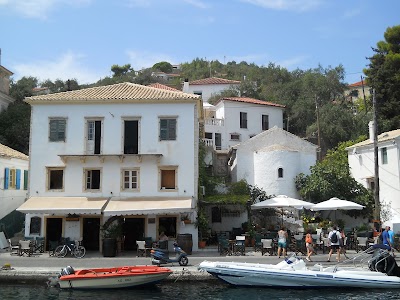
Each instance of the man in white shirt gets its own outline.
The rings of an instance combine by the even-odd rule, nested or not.
[[[337,231],[337,227],[335,226],[333,226],[333,230],[329,232],[328,238],[330,242],[331,247],[328,258],[328,263],[334,250],[338,251],[337,252],[337,260],[339,263],[340,259],[340,239],[341,237],[339,231]]]

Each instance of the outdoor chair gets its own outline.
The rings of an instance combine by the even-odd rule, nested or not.
[[[145,240],[146,248],[151,248],[153,243],[152,237],[145,237],[144,240]]]
[[[20,256],[27,255],[29,258],[32,255],[33,251],[31,244],[31,241],[27,240],[20,240],[19,242],[20,246],[19,253]]]
[[[236,236],[234,247],[234,254],[237,255],[245,255],[245,236]]]
[[[229,255],[233,254],[231,252],[229,241],[227,238],[220,238],[219,241],[218,246],[218,250],[221,256],[222,255]]]
[[[19,248],[20,248],[19,244],[14,244],[14,246],[11,240],[11,239],[8,239],[9,247],[10,255],[16,254],[14,255],[19,255]]]
[[[367,247],[368,237],[362,237],[358,236],[357,238],[356,251],[357,252],[366,250]]]
[[[51,241],[50,239],[48,246],[49,256],[54,256],[55,252],[55,250],[59,244],[58,241]]]
[[[137,247],[137,256],[140,257],[147,257],[147,255],[146,242],[144,241],[136,241]]]
[[[269,253],[269,254],[271,257],[274,253],[274,249],[273,240],[271,239],[261,239],[262,246],[261,251],[263,257],[264,253]]]
[[[263,245],[261,239],[262,241],[262,235],[260,234],[256,234],[255,237],[254,249],[255,253],[257,251],[261,251]]]

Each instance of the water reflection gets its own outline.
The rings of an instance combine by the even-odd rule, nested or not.
[[[37,285],[1,285],[1,300],[22,300],[41,299],[60,300],[91,299],[102,300],[145,299],[169,300],[182,299],[213,299],[217,300],[238,299],[250,299],[254,300],[261,299],[280,299],[301,300],[305,299],[310,300],[350,299],[354,300],[377,299],[398,299],[398,290],[382,290],[350,289],[344,290],[334,289],[312,290],[277,289],[259,288],[242,288],[234,287],[214,281],[210,282],[194,282],[189,282],[165,283],[149,287],[136,288],[132,289],[108,290],[90,290],[86,291],[72,290],[61,290],[57,288],[49,288],[45,285],[41,286]]]

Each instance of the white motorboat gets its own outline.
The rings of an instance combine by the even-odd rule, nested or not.
[[[144,285],[157,283],[169,276],[173,272],[168,268],[153,266],[130,266],[107,268],[99,268],[76,270],[69,266],[61,270],[58,280],[60,288],[65,289],[93,289],[116,288],[124,288]]]
[[[382,245],[374,245],[365,251],[354,257],[336,265],[327,267],[317,264],[311,267],[307,267],[303,259],[299,258],[294,255],[277,264],[259,264],[228,262],[217,262],[203,261],[199,266],[199,270],[204,270],[222,280],[232,285],[245,286],[282,287],[305,288],[337,287],[342,288],[350,287],[371,288],[400,288],[400,269],[388,248]]]

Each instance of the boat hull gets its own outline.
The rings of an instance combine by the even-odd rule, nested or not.
[[[333,270],[328,269],[317,271],[305,269],[304,270],[282,269],[278,269],[275,265],[235,263],[202,262],[198,268],[205,270],[220,279],[230,284],[240,286],[282,287],[303,288],[310,288],[337,287],[344,288],[348,287],[371,288],[400,288],[400,278],[393,276],[388,276],[385,274],[361,269]]]
[[[64,275],[59,278],[59,286],[63,289],[103,289],[122,288],[126,288],[150,284],[154,284],[168,277],[172,272],[170,269],[161,267],[151,266],[134,266],[130,267],[105,268],[97,269],[91,269],[79,270],[70,275]]]

